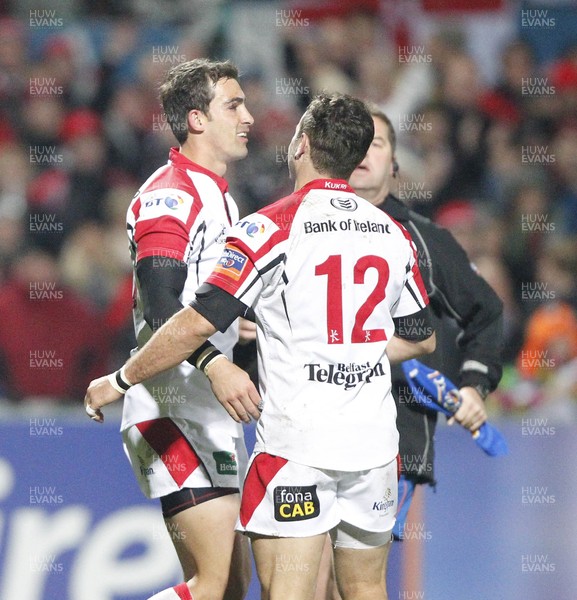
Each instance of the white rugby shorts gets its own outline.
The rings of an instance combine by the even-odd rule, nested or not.
[[[233,437],[227,433],[209,426],[202,426],[184,419],[164,417],[135,424],[122,432],[124,448],[142,491],[148,498],[156,498],[164,496],[184,488],[207,487],[237,487],[242,490],[242,483],[246,470],[248,457],[243,438]]]
[[[319,469],[296,463],[283,458],[263,453],[256,453],[251,457],[243,489],[237,529],[242,532],[281,537],[307,537],[330,531],[342,522],[347,523],[365,532],[386,533],[393,529],[397,507],[397,460],[376,468],[356,472]]]

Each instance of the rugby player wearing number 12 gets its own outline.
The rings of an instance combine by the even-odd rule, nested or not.
[[[222,373],[235,367],[220,359],[209,372],[216,396],[234,418],[259,417],[256,444],[244,485],[237,529],[250,535],[263,597],[269,600],[305,600],[313,597],[326,532],[330,532],[335,548],[335,568],[339,589],[347,599],[381,600],[387,596],[382,576],[396,514],[398,437],[395,404],[390,392],[390,361],[400,361],[434,350],[434,333],[425,327],[413,339],[395,336],[395,321],[409,315],[426,321],[428,300],[416,262],[416,250],[405,229],[353,192],[346,180],[365,155],[373,137],[373,120],[363,102],[339,94],[314,98],[299,123],[289,149],[289,168],[295,180],[295,193],[240,221],[229,235],[223,256],[190,305],[178,313],[125,365],[123,373],[130,382],[140,382],[177,363],[203,343],[216,330],[225,330],[231,321],[253,307],[256,317],[261,399],[247,377],[243,389],[231,390]],[[94,411],[119,398],[106,377],[92,382],[85,401]]]

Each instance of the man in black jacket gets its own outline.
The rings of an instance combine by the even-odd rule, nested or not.
[[[397,177],[398,167],[395,157],[396,136],[388,116],[373,106],[371,111],[375,125],[375,137],[366,157],[350,178],[350,183],[357,193],[390,215],[408,230],[418,250],[419,265],[430,300],[437,337],[437,350],[423,359],[426,364],[456,378],[463,401],[453,420],[472,431],[477,430],[487,418],[484,401],[489,392],[495,389],[501,377],[502,303],[492,289],[471,264],[464,251],[448,231],[437,226],[428,219],[412,211],[390,193],[392,178]],[[398,411],[397,424],[400,435],[400,453],[403,472],[399,485],[399,509],[394,535],[402,540],[407,512],[416,484],[434,484],[434,435],[437,413],[424,408],[416,402],[410,391],[400,366],[392,366],[392,385]],[[442,353],[448,346],[446,338],[452,337],[455,328],[448,321],[453,320],[461,331],[454,346],[461,359],[459,373],[452,374],[447,366],[455,361]],[[418,328],[419,323],[407,322],[405,327]]]

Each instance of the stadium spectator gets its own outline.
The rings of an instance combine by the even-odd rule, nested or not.
[[[526,111],[526,107],[531,95],[523,93],[523,88],[527,89],[531,85],[530,80],[537,75],[534,54],[529,44],[521,40],[514,40],[503,50],[501,79],[493,89],[485,91],[479,98],[481,108],[488,118],[494,121],[515,124],[519,124],[522,120]]]
[[[577,357],[577,244],[571,239],[556,238],[545,245],[542,253],[537,259],[533,286],[526,286],[525,295],[532,299],[532,304],[537,306],[528,319],[524,344],[518,357],[517,366],[522,377],[545,379],[554,375],[554,369],[550,368],[553,363],[557,368]],[[526,356],[537,360],[522,360]]]
[[[36,399],[57,402],[77,402],[80,391],[86,381],[92,378],[95,372],[100,372],[105,361],[107,338],[99,314],[71,289],[63,285],[57,261],[48,253],[31,248],[22,251],[13,268],[13,274],[0,289],[0,320],[9,326],[0,328],[0,362],[2,370],[3,394],[10,399],[20,401]]]
[[[529,285],[536,280],[536,262],[544,247],[546,241],[554,232],[555,225],[552,221],[552,214],[550,208],[550,200],[546,193],[546,188],[541,183],[528,181],[517,186],[512,190],[505,220],[505,234],[503,242],[503,258],[508,269],[520,308],[528,315],[533,305],[530,299],[522,298],[523,287]]]

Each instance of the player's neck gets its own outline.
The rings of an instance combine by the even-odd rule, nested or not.
[[[187,141],[180,148],[181,154],[193,162],[223,178],[227,169],[227,163],[221,160],[218,160],[210,151],[192,144]]]
[[[335,179],[335,177],[331,175],[326,173],[322,173],[313,168],[310,164],[306,164],[297,172],[295,179],[295,183],[294,192],[300,189],[312,181],[319,179]]]

